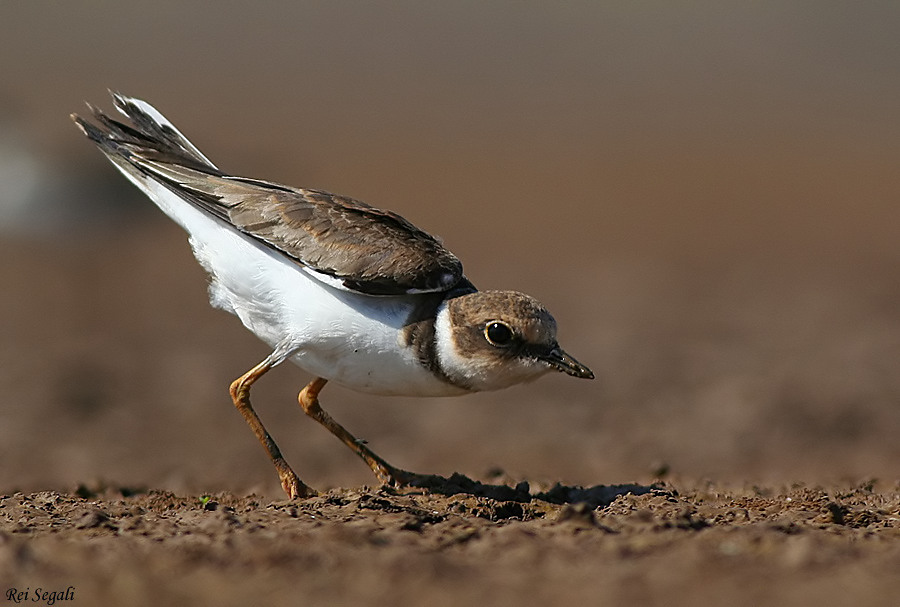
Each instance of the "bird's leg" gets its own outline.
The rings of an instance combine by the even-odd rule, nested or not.
[[[230,387],[230,393],[234,404],[263,446],[275,467],[282,486],[289,499],[313,496],[317,494],[314,490],[302,482],[284,459],[277,445],[265,428],[251,405],[249,395],[252,384],[269,370],[273,365],[270,356],[233,382]]]
[[[328,380],[321,378],[316,378],[311,382],[299,393],[298,398],[300,405],[305,413],[321,424],[366,462],[376,476],[383,484],[396,487],[408,484],[418,476],[392,466],[373,452],[361,441],[355,437],[319,406],[318,395]]]

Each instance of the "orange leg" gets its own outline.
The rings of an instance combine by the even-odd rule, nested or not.
[[[316,378],[311,382],[299,393],[298,398],[300,405],[306,414],[321,424],[366,462],[376,476],[383,484],[397,487],[409,483],[419,476],[402,470],[389,464],[373,452],[361,441],[355,437],[319,406],[318,395],[328,380],[321,378]]]
[[[252,384],[268,371],[273,366],[268,357],[232,383],[230,387],[230,393],[235,406],[242,415],[266,451],[269,457],[275,466],[282,486],[289,499],[313,496],[317,493],[301,481],[284,459],[277,445],[267,431],[251,405],[249,395]]]

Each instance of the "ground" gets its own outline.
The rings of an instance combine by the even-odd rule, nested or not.
[[[424,489],[393,490],[364,488],[331,490],[313,498],[291,501],[227,494],[183,496],[164,491],[82,486],[72,493],[44,492],[10,495],[0,499],[0,561],[8,594],[14,588],[32,602],[38,592],[72,592],[73,604],[206,604],[227,605],[368,604],[372,605],[549,604],[784,605],[817,604],[889,605],[900,589],[900,486],[814,487],[810,486],[725,488],[712,483],[658,482],[648,485],[580,487],[530,487],[527,482],[504,484],[503,477],[482,483],[457,475]]]

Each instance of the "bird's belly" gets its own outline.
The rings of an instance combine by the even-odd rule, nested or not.
[[[292,309],[290,326],[297,348],[290,360],[307,372],[361,392],[389,395],[438,396],[461,394],[465,391],[438,377],[419,361],[414,350],[405,344],[401,334],[411,306],[402,299],[365,297],[313,284]],[[365,305],[365,313],[360,313],[359,304]]]
[[[357,391],[384,395],[443,396],[462,394],[467,391],[440,378],[419,361],[414,350],[403,342],[403,328],[415,303],[415,296],[393,297],[373,297],[330,287],[310,275],[309,271],[236,233],[217,229],[200,239],[195,231],[190,240],[196,256],[211,276],[210,293],[211,303],[238,316],[246,327],[271,346],[288,342],[292,361],[307,372]],[[217,254],[209,254],[214,246]]]
[[[429,396],[445,396],[465,392],[435,375],[417,359],[415,351],[403,342],[403,327],[410,312],[411,304],[403,298],[373,298],[320,286],[313,278],[303,297],[297,300],[291,311],[292,318],[291,327],[298,348],[290,359],[307,372],[361,392],[390,395]]]
[[[417,361],[403,355],[378,348],[357,347],[351,348],[341,345],[334,347],[323,347],[318,344],[301,348],[290,360],[312,375],[325,378],[359,392],[384,395],[421,396],[448,396],[462,394],[466,391],[440,379]]]

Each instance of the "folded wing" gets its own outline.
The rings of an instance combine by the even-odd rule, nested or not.
[[[187,203],[202,209],[243,233],[277,250],[295,262],[320,273],[325,281],[349,290],[375,295],[444,291],[453,287],[463,276],[461,262],[434,238],[395,213],[377,209],[354,199],[318,190],[289,187],[264,181],[227,175],[216,167],[167,120],[147,102],[114,94],[115,106],[131,121],[131,125],[113,119],[92,107],[97,126],[73,115],[73,119],[87,136],[115,163],[122,166],[122,161],[146,177],[158,181]]]

